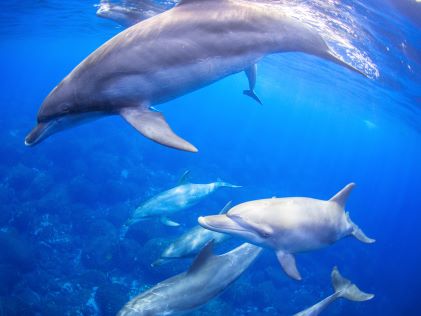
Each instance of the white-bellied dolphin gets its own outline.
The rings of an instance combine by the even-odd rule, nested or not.
[[[321,36],[311,28],[278,10],[259,4],[238,0],[182,0],[177,6],[160,14],[140,22],[123,31],[98,48],[76,67],[45,99],[37,115],[37,126],[26,136],[25,145],[34,145],[54,133],[75,125],[86,119],[115,114],[121,116],[138,131],[148,138],[163,145],[182,150],[196,152],[196,147],[176,135],[172,130],[161,113],[152,109],[154,105],[166,102],[208,85],[232,74],[245,71],[250,80],[249,89],[245,93],[257,100],[253,90],[256,79],[256,63],[266,55],[285,52],[302,52],[323,58],[357,72],[361,72],[335,57]]]
[[[315,250],[332,244],[340,239],[351,235],[365,243],[374,243],[373,239],[368,238],[352,221],[344,209],[346,201],[355,184],[351,183],[344,188],[328,201],[302,197],[264,199],[243,203],[234,207],[225,215],[219,215],[199,217],[198,221],[204,228],[241,237],[254,244],[274,250],[280,263],[287,275],[297,280],[302,279],[296,267],[294,253]]]
[[[316,316],[320,314],[324,309],[339,298],[344,298],[353,301],[364,301],[371,300],[374,296],[373,294],[369,294],[362,291],[355,285],[341,275],[336,267],[334,267],[331,273],[332,285],[334,289],[334,293],[321,301],[305,310],[294,315],[295,316]]]
[[[218,189],[223,187],[234,188],[240,188],[241,186],[231,184],[218,180],[218,181],[206,184],[187,183],[187,176],[189,172],[186,172],[182,177],[177,186],[173,188],[160,193],[154,196],[143,203],[139,207],[135,209],[128,221],[124,225],[122,233],[122,237],[124,236],[129,226],[137,222],[153,218],[159,218],[164,225],[171,226],[178,226],[181,225],[171,220],[167,217],[172,214],[191,207],[199,202]]]
[[[230,238],[230,235],[220,233],[205,229],[199,225],[198,225],[184,233],[178,238],[171,243],[162,253],[160,259],[157,260],[151,265],[156,266],[170,261],[173,259],[188,258],[197,255],[204,246],[212,240],[217,244],[222,242]],[[225,214],[229,209],[231,204],[230,200],[224,207],[219,214]]]
[[[210,242],[199,254],[188,271],[170,278],[156,285],[147,291],[135,297],[120,310],[117,316],[138,316],[161,315],[169,315],[178,314],[193,310],[201,306],[221,293],[241,275],[253,262],[261,252],[261,248],[246,243],[225,254],[217,256],[212,254],[212,248],[213,242]]]

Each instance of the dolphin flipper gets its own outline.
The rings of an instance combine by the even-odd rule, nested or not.
[[[288,276],[296,280],[301,280],[302,278],[296,266],[295,257],[291,254],[280,250],[276,252],[276,253],[278,260],[285,272]]]
[[[144,136],[160,144],[173,148],[190,152],[198,152],[197,148],[174,133],[166,121],[164,116],[159,112],[151,111],[146,107],[127,107],[120,110],[120,115],[131,125]]]
[[[165,226],[176,227],[180,226],[180,224],[176,222],[169,219],[168,217],[162,216],[160,219],[162,224],[167,225]]]
[[[253,65],[246,69],[245,68],[245,73],[248,79],[249,85],[249,90],[245,90],[244,89],[243,94],[248,96],[250,97],[260,104],[262,104],[261,100],[258,97],[255,93],[254,90],[256,83],[257,70],[257,66],[258,65],[254,64]]]

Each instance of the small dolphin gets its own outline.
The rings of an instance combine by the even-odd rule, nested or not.
[[[368,238],[351,220],[348,213],[344,211],[346,201],[355,183],[349,184],[333,197],[327,201],[301,197],[265,199],[247,202],[234,207],[225,215],[218,215],[203,217],[199,217],[198,222],[205,228],[215,231],[241,237],[254,244],[274,250],[280,263],[287,275],[297,280],[302,280],[296,266],[294,253],[318,249],[332,244],[342,238],[352,235],[362,242],[372,244],[375,240]]]
[[[161,258],[154,262],[152,266],[160,265],[169,261],[172,259],[186,258],[191,257],[197,255],[204,246],[212,240],[213,240],[215,244],[221,243],[231,237],[230,235],[219,233],[202,228],[199,224],[193,228],[187,231],[178,238],[173,242],[165,249],[161,255]],[[231,204],[230,200],[224,207],[219,214],[225,214],[229,209]]]
[[[224,187],[235,188],[239,188],[242,186],[233,185],[219,180],[215,182],[207,184],[201,184],[187,183],[187,177],[190,172],[186,172],[179,181],[179,185],[169,190],[160,193],[146,201],[135,210],[123,228],[123,236],[130,225],[140,221],[152,218],[160,218],[163,224],[169,226],[179,226],[180,224],[170,220],[167,215],[169,215],[191,207],[199,202],[219,188]]]
[[[188,271],[170,278],[156,285],[147,291],[137,296],[125,305],[116,316],[137,316],[160,315],[169,315],[181,313],[193,310],[199,307],[218,295],[238,278],[254,261],[261,252],[261,248],[246,243],[225,254],[217,256],[212,253],[213,242],[210,242],[200,253],[196,258]]]
[[[97,16],[103,18],[112,20],[125,27],[131,26],[141,21],[149,18],[165,11],[172,7],[168,5],[164,5],[154,1],[146,0],[134,0],[120,4],[114,3],[108,0],[101,0],[96,13]]]
[[[184,151],[197,152],[197,148],[174,133],[161,113],[154,110],[153,106],[169,101],[211,84],[230,75],[244,71],[249,79],[249,90],[243,92],[259,102],[254,92],[256,80],[256,63],[267,55],[285,52],[301,52],[317,56],[333,62],[356,72],[362,73],[335,57],[321,36],[313,30],[297,20],[284,14],[281,10],[276,10],[261,4],[235,0],[182,0],[177,6],[160,14],[140,22],[123,31],[102,45],[77,66],[45,99],[37,115],[37,126],[26,136],[25,145],[35,145],[52,134],[80,123],[86,120],[111,115],[120,115],[141,134],[157,143]]]
[[[362,292],[357,286],[346,279],[341,275],[336,267],[334,267],[331,273],[332,285],[335,292],[331,295],[324,299],[318,303],[305,310],[294,315],[295,316],[316,316],[320,314],[324,309],[339,298],[344,298],[353,301],[364,301],[371,300],[375,295]]]

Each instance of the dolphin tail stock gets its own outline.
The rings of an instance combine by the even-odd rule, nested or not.
[[[328,50],[325,55],[324,57],[329,60],[341,66],[359,74],[367,78],[370,78],[364,72],[347,63],[335,56],[332,51]]]
[[[352,229],[351,234],[353,236],[360,241],[364,243],[370,244],[375,242],[375,239],[370,238],[366,236],[364,232],[354,223],[352,221],[350,218],[348,211],[346,214],[348,221],[350,224]]]
[[[240,188],[243,186],[235,185],[231,184],[222,180],[219,177],[216,182],[217,183],[219,187],[223,187],[236,188]]]
[[[166,121],[162,113],[150,110],[147,106],[138,106],[136,107],[126,107],[121,110],[119,114],[133,127],[144,136],[162,145],[180,150],[191,152],[198,152],[197,148],[174,133]]]
[[[354,284],[349,280],[343,277],[340,273],[337,267],[335,266],[331,273],[332,284],[336,294],[340,297],[353,301],[366,301],[371,299],[375,296],[372,294],[366,293],[362,291]]]

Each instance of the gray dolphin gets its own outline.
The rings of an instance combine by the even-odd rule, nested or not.
[[[177,314],[196,309],[221,293],[241,275],[253,262],[261,252],[261,248],[246,243],[225,254],[217,256],[212,254],[213,242],[210,242],[199,254],[188,271],[170,278],[156,285],[147,291],[137,296],[129,302],[119,311],[118,316],[136,316],[159,315],[168,315]]]
[[[34,145],[52,134],[75,125],[87,119],[111,115],[120,115],[139,132],[148,138],[163,145],[182,150],[193,152],[198,151],[195,147],[174,133],[161,113],[154,110],[152,106],[166,102],[206,86],[232,74],[245,71],[250,80],[249,89],[244,92],[254,98],[254,87],[256,80],[256,63],[266,55],[285,52],[302,52],[320,57],[357,72],[362,73],[335,57],[321,36],[313,30],[302,23],[278,10],[259,4],[237,0],[182,0],[177,6],[160,14],[140,22],[118,34],[96,50],[77,66],[45,99],[37,115],[37,126],[26,136],[25,145]]]
[[[123,26],[128,27],[133,25],[141,21],[149,18],[165,11],[171,8],[176,3],[169,3],[163,4],[155,1],[145,0],[138,0],[126,1],[122,3],[118,3],[112,2],[108,0],[101,0],[98,6],[96,14],[99,17],[112,20],[118,23]]]
[[[335,292],[331,295],[314,305],[305,310],[294,315],[295,316],[316,316],[320,314],[324,309],[339,298],[344,298],[353,301],[365,301],[370,300],[375,296],[372,294],[365,293],[359,289],[356,285],[352,283],[341,275],[336,267],[334,267],[331,274],[332,284]]]
[[[294,253],[315,250],[332,244],[342,238],[352,235],[362,242],[372,244],[375,240],[368,238],[351,220],[348,213],[344,211],[346,201],[355,183],[350,183],[343,189],[328,201],[302,197],[282,198],[275,198],[252,201],[235,206],[225,215],[218,215],[203,217],[199,217],[198,221],[204,228],[241,237],[254,244],[274,250],[280,263],[287,275],[297,280],[302,279],[296,267]]]
[[[231,235],[223,234],[206,229],[203,228],[199,225],[198,225],[187,231],[174,241],[163,251],[160,258],[151,265],[153,266],[157,266],[172,260],[173,259],[188,258],[197,255],[204,246],[212,240],[213,240],[215,244],[221,243],[231,237]],[[224,207],[219,214],[225,214],[229,209],[231,204],[230,200]]]
[[[187,182],[187,178],[188,172],[186,172],[176,187],[165,191],[158,194],[141,204],[138,208],[136,208],[129,219],[123,227],[122,236],[124,236],[129,226],[140,221],[158,217],[164,225],[171,226],[178,226],[181,225],[171,220],[167,217],[172,214],[191,207],[198,203],[221,187],[240,188],[241,186],[234,185],[229,183],[218,180],[218,181],[206,184],[196,184]]]

